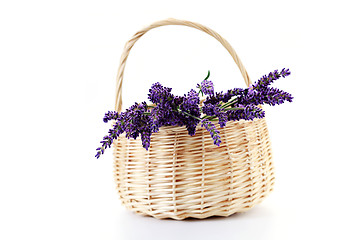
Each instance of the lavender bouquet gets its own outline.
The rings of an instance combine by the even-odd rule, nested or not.
[[[188,93],[183,96],[177,96],[171,93],[172,89],[161,85],[160,83],[153,84],[149,91],[148,98],[152,104],[147,104],[146,102],[136,103],[124,112],[108,111],[102,120],[106,123],[111,120],[115,121],[114,125],[100,143],[102,146],[98,148],[95,157],[98,158],[104,153],[105,149],[110,148],[114,140],[124,133],[126,137],[135,139],[140,136],[143,146],[147,151],[150,146],[150,140],[152,133],[159,131],[160,127],[165,126],[185,126],[190,136],[194,135],[199,124],[209,132],[213,140],[215,145],[220,146],[221,142],[219,131],[213,122],[218,122],[220,128],[225,127],[228,121],[237,121],[241,119],[248,120],[252,120],[256,118],[263,118],[265,115],[265,111],[257,106],[267,104],[272,106],[284,103],[285,101],[292,102],[293,97],[287,92],[269,86],[277,79],[290,75],[290,70],[285,68],[280,71],[276,70],[262,77],[248,88],[237,88],[231,89],[226,92],[215,92],[213,83],[209,79],[210,71],[204,80],[196,86],[198,91],[191,89]],[[200,102],[200,95],[205,98],[204,101]]]

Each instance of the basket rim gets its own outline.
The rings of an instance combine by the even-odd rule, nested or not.
[[[232,120],[228,121],[225,127],[220,127],[220,126],[217,121],[219,120],[213,120],[214,123],[218,129],[225,129],[232,126],[227,126],[230,125],[234,126],[236,125],[250,123],[250,124],[256,121],[259,121],[260,119],[256,118],[253,120],[246,120],[242,119],[238,120]],[[187,131],[185,126],[161,126],[159,130],[160,132],[160,130],[164,132],[183,132]],[[198,124],[195,131],[202,130],[206,129],[199,124]],[[266,117],[262,118],[262,119],[266,119],[264,118]]]

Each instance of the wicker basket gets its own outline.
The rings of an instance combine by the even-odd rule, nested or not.
[[[202,127],[198,127],[195,136],[189,136],[185,127],[161,127],[159,132],[153,134],[151,138],[151,146],[147,152],[143,147],[140,140],[127,139],[122,135],[113,144],[114,149],[115,179],[120,198],[126,207],[139,214],[148,215],[158,218],[165,218],[182,219],[190,217],[197,218],[204,218],[212,216],[228,216],[237,212],[245,212],[261,201],[273,189],[274,177],[270,141],[265,119],[257,119],[253,121],[231,121],[223,128],[218,127],[222,141],[221,147],[215,146],[209,133]],[[117,76],[116,101],[116,110],[121,112],[122,102],[122,85],[124,70],[129,53],[136,41],[148,31],[154,28],[166,25],[183,25],[198,29],[214,37],[226,48],[238,66],[247,86],[251,84],[248,74],[234,50],[227,41],[214,31],[202,25],[192,22],[173,19],[158,21],[136,33],[127,43],[121,58]]]

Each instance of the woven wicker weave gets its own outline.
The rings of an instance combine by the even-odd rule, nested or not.
[[[253,121],[231,121],[223,128],[218,127],[222,141],[220,148],[214,145],[210,134],[202,127],[198,127],[195,136],[189,136],[185,127],[161,127],[159,132],[153,134],[151,138],[151,145],[148,151],[143,148],[140,140],[127,139],[122,135],[113,144],[114,150],[115,178],[120,198],[126,207],[139,214],[148,215],[158,218],[184,219],[189,217],[204,218],[211,216],[228,216],[237,212],[245,212],[261,201],[272,190],[274,179],[270,141],[265,119],[257,119]],[[205,32],[217,39],[229,52],[238,66],[247,86],[251,84],[248,74],[234,50],[227,41],[214,31],[202,25],[187,21],[171,19],[156,22],[136,33],[126,44],[121,59],[117,77],[116,100],[116,110],[121,112],[122,102],[122,85],[124,70],[127,58],[131,49],[137,40],[149,30],[163,25],[182,25],[192,27]]]

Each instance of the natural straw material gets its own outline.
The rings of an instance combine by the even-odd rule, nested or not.
[[[220,147],[215,146],[210,135],[204,128],[198,126],[195,136],[189,136],[185,127],[161,127],[159,132],[153,134],[151,138],[151,145],[148,151],[143,148],[140,140],[127,139],[123,134],[114,142],[115,176],[118,191],[123,204],[128,208],[140,214],[161,218],[183,219],[188,217],[201,218],[212,216],[228,216],[237,212],[245,212],[261,201],[272,190],[274,179],[271,150],[269,136],[265,119],[256,119],[252,121],[230,121],[224,129],[216,125],[220,132],[222,142]],[[149,30],[158,27],[166,25],[183,25],[198,29],[214,37],[226,48],[239,68],[247,86],[252,83],[243,65],[231,45],[216,32],[202,25],[187,21],[171,19],[156,22],[136,33],[126,44],[121,59],[117,76],[116,99],[116,110],[120,112],[122,105],[122,84],[127,57],[135,42]]]

